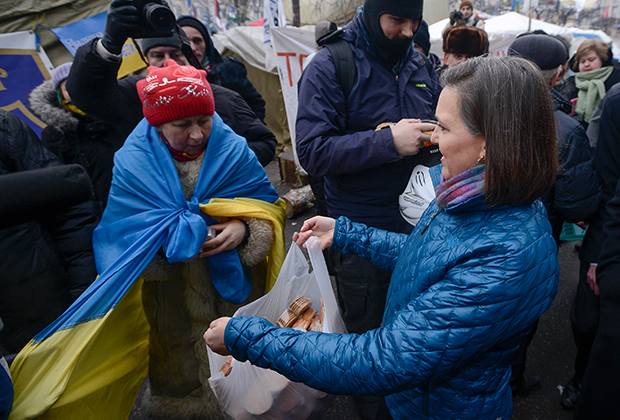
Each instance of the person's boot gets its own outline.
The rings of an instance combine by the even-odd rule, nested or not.
[[[560,404],[564,409],[569,410],[574,410],[576,407],[579,400],[581,386],[572,379],[567,383],[561,395],[560,400]]]

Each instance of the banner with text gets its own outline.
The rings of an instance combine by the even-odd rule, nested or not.
[[[277,65],[285,107],[291,138],[295,160],[298,169],[301,169],[297,156],[295,141],[295,125],[298,103],[298,99],[297,84],[301,76],[304,65],[304,59],[316,51],[316,47],[314,30],[314,26],[309,26],[300,28],[295,27],[273,28],[271,32],[274,49],[277,61]]]

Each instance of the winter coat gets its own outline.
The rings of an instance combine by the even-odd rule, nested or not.
[[[525,333],[550,305],[557,290],[559,270],[556,247],[542,203],[538,200],[531,205],[486,207],[479,196],[451,209],[439,210],[433,200],[410,236],[373,229],[340,217],[336,223],[333,246],[345,252],[359,255],[380,267],[393,272],[382,327],[362,334],[344,334],[303,333],[290,329],[278,328],[255,318],[232,318],[225,331],[225,344],[236,359],[273,369],[296,381],[301,381],[315,388],[335,394],[386,395],[386,402],[394,419],[509,419],[512,411],[509,362]]]
[[[94,39],[77,50],[66,87],[74,104],[85,113],[101,118],[119,129],[121,139],[124,141],[138,123],[143,118],[142,105],[135,85],[143,76],[130,76],[120,80],[116,79],[120,63],[106,60],[98,55],[95,47],[98,40]],[[267,165],[273,159],[277,141],[274,135],[237,93],[218,85],[212,84],[215,103],[215,109],[220,116],[236,133],[245,138],[263,166]]]
[[[598,142],[594,154],[594,164],[601,183],[601,200],[596,212],[589,220],[589,225],[585,235],[579,257],[582,262],[597,263],[599,259],[603,242],[603,226],[609,219],[609,214],[606,207],[608,201],[613,198],[620,175],[620,92],[607,98],[601,116]]]
[[[600,198],[600,182],[594,166],[592,154],[587,136],[582,126],[574,119],[569,116],[570,105],[555,89],[551,88],[551,92],[554,103],[556,120],[556,128],[560,161],[560,170],[552,189],[542,197],[553,229],[553,235],[558,243],[564,221],[572,223],[589,219],[598,209]]]
[[[91,202],[71,207],[39,219],[0,230],[0,290],[0,317],[5,325],[0,332],[0,345],[11,353],[17,353],[39,332],[66,310],[97,276],[92,246],[92,234],[97,222]],[[11,113],[0,111],[0,175],[60,165],[59,160],[41,144],[35,133]]]
[[[29,102],[33,112],[41,118],[47,125],[40,136],[44,146],[54,153],[65,164],[76,163],[85,167],[93,185],[97,213],[100,218],[106,204],[112,178],[113,157],[115,152],[122,146],[124,139],[118,129],[114,126],[94,117],[79,115],[68,110],[59,105],[56,91],[53,87],[52,80],[47,80],[32,91],[29,96]]]
[[[353,52],[357,75],[349,97],[345,97],[336,74],[335,65],[329,49],[325,48],[318,51],[303,73],[299,83],[299,105],[296,124],[296,148],[301,165],[311,175],[325,177],[325,192],[328,215],[335,218],[344,215],[354,221],[393,231],[407,232],[407,223],[399,214],[398,197],[405,189],[413,169],[418,164],[431,166],[439,161],[440,155],[437,146],[425,147],[417,155],[402,157],[395,150],[390,129],[375,131],[378,125],[387,122],[397,122],[404,118],[433,118],[440,91],[437,75],[423,55],[412,48],[401,66],[395,70],[386,67],[370,44],[359,13],[350,24],[345,27],[341,38],[348,42]]]
[[[239,60],[233,57],[221,57],[218,61],[212,58],[210,78],[217,84],[239,93],[261,121],[264,121],[266,113],[265,106],[265,101],[247,77],[247,71],[245,65]]]

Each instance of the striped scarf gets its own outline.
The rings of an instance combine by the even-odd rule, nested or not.
[[[436,202],[439,208],[443,208],[454,207],[472,198],[484,193],[485,164],[480,164],[448,180],[442,178],[442,182],[436,189]]]

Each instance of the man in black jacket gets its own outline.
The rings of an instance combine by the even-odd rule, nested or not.
[[[564,221],[575,223],[586,220],[594,214],[600,201],[600,183],[593,165],[593,159],[587,136],[581,125],[569,115],[570,105],[553,86],[561,75],[562,65],[568,61],[568,51],[563,43],[556,38],[545,34],[527,34],[518,38],[509,46],[508,55],[520,56],[534,62],[541,70],[549,85],[555,108],[555,119],[561,168],[552,189],[542,197],[553,231],[553,236],[558,244]],[[511,386],[514,396],[525,395],[540,387],[540,379],[534,375],[524,375],[525,369],[527,348],[535,333],[537,326],[537,321],[511,361],[512,369]]]
[[[139,12],[130,0],[114,0],[109,8],[105,31],[102,39],[94,39],[78,49],[68,78],[66,87],[74,104],[85,113],[98,117],[116,126],[121,133],[123,139],[127,137],[142,118],[142,106],[137,93],[136,82],[144,77],[133,75],[117,81],[117,74],[122,60],[121,53],[122,47],[128,37],[140,30],[140,19]],[[255,153],[260,163],[265,166],[273,159],[277,142],[274,135],[249,107],[240,95],[235,92],[218,85],[212,85],[216,111],[227,125],[247,140],[249,146]],[[142,41],[148,48],[146,60],[149,65],[163,66],[165,59],[172,58],[181,65],[190,65],[181,52],[181,40],[176,36],[161,38],[147,38]]]
[[[595,166],[601,182],[602,190],[601,202],[594,216],[589,219],[589,224],[579,256],[581,261],[579,282],[571,313],[574,340],[577,347],[577,354],[575,360],[575,373],[566,388],[572,388],[571,399],[563,398],[561,402],[565,408],[574,408],[579,401],[582,381],[592,387],[592,381],[585,382],[586,371],[600,375],[600,370],[609,368],[600,364],[602,360],[595,360],[594,345],[597,335],[602,338],[607,333],[607,339],[616,334],[609,328],[617,328],[617,320],[605,318],[610,307],[603,307],[603,303],[608,304],[609,295],[603,300],[601,286],[606,288],[608,292],[616,293],[610,283],[619,281],[613,275],[617,270],[609,266],[610,270],[605,269],[609,264],[613,265],[617,255],[609,254],[614,241],[604,240],[604,227],[615,215],[611,212],[617,210],[612,203],[607,204],[614,196],[620,176],[620,91],[607,98],[603,107],[598,140],[594,155]],[[609,387],[600,398],[609,401],[615,399],[611,407],[598,407],[597,412],[612,410],[617,415],[618,382],[616,377],[612,383],[599,383],[597,387]],[[574,418],[585,418],[584,414],[593,400],[592,392],[598,392],[596,388],[588,389],[587,400],[581,407],[581,415]],[[603,286],[598,276],[604,271],[608,271],[603,278],[606,282]],[[612,418],[594,415],[587,418]],[[611,370],[617,366],[609,366]],[[591,369],[590,363],[595,363]]]
[[[10,353],[17,353],[39,332],[64,312],[71,304],[97,277],[92,244],[92,234],[97,222],[91,200],[60,211],[50,212],[34,220],[0,229],[0,314],[4,327],[0,332],[0,345]],[[0,177],[7,174],[61,165],[57,157],[44,148],[34,132],[14,114],[0,110]]]
[[[620,328],[618,327],[620,318],[620,182],[616,185],[615,196],[607,203],[606,210],[608,217],[603,229],[604,238],[596,274],[596,281],[600,294],[600,319],[582,384],[581,393],[575,414],[575,420],[600,419],[612,419],[618,417],[618,401],[620,397],[620,385],[618,381],[620,374]],[[618,112],[608,112],[607,115],[615,118],[614,143],[620,144],[620,132],[617,128],[618,122]],[[615,94],[615,110],[620,109],[620,96]]]

